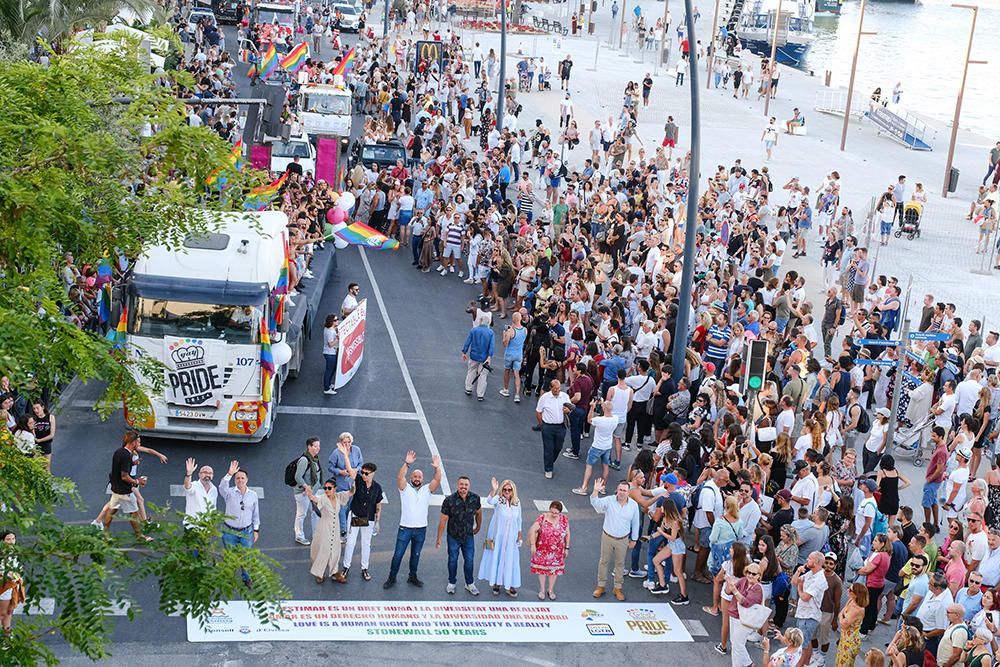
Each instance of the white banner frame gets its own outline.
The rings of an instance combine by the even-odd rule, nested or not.
[[[188,642],[253,641],[368,641],[511,643],[593,643],[692,642],[691,636],[669,603],[596,603],[430,602],[323,601],[290,601],[282,604],[283,613],[273,616],[270,623],[261,623],[244,600],[220,603],[202,627],[195,618],[187,618]]]
[[[356,309],[343,319],[338,326],[339,347],[334,388],[339,389],[347,384],[353,377],[363,361],[366,323],[367,299],[362,299]],[[350,367],[344,368],[346,363],[351,363]]]

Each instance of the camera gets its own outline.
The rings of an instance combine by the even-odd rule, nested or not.
[[[482,368],[488,372],[492,372],[492,367],[490,363],[489,362],[485,362],[482,364]]]

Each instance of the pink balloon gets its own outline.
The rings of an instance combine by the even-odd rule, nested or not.
[[[347,212],[341,209],[337,208],[332,210],[328,213],[328,218],[332,219],[333,224],[335,224],[346,221],[347,217]]]
[[[327,212],[326,216],[327,220],[330,224],[336,224],[336,221],[334,215],[336,209],[329,209]]]

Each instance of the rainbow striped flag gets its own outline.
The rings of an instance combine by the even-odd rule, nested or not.
[[[242,139],[238,139],[233,146],[231,151],[224,164],[212,172],[206,180],[206,185],[222,188],[226,187],[226,180],[224,172],[231,169],[238,172],[243,168],[244,164],[242,157],[242,152],[243,146]]]
[[[289,287],[289,271],[288,248],[286,243],[284,250],[284,255],[283,262],[275,288],[275,294],[287,294]]]
[[[275,48],[273,43],[271,43],[261,62],[261,66],[257,69],[260,73],[260,78],[264,80],[279,67],[279,62]]]
[[[309,48],[307,42],[302,42],[291,50],[280,62],[280,66],[287,71],[291,73],[297,72],[305,63],[309,55]]]
[[[275,374],[275,368],[271,348],[270,336],[267,326],[263,326],[260,333],[261,341],[260,363],[261,367],[261,397],[264,404],[266,405],[270,403],[272,392],[273,379]]]
[[[332,73],[334,76],[338,75],[345,76],[353,67],[355,52],[355,50],[353,46],[341,60]]]
[[[124,349],[126,344],[128,313],[126,304],[122,309],[118,324],[115,328],[110,330],[106,336],[108,340],[112,342],[114,349]]]
[[[256,187],[251,190],[250,195],[245,201],[243,206],[245,210],[263,211],[276,197],[288,178],[288,172],[285,172],[281,177],[269,184]]]
[[[338,231],[334,232],[337,236],[353,245],[360,245],[379,250],[397,250],[399,247],[399,242],[388,238],[384,235],[367,225],[360,222],[356,222]]]

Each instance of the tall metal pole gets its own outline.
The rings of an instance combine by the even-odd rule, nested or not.
[[[718,28],[719,10],[720,1],[716,0],[713,21],[712,33],[708,41],[709,47],[708,57],[706,59],[706,89],[710,89],[713,78],[712,73],[712,69],[714,65],[716,50],[716,40]]]
[[[691,123],[691,157],[688,177],[689,185],[686,213],[684,254],[682,261],[682,280],[679,298],[678,314],[673,338],[672,363],[675,373],[679,375],[683,374],[685,354],[687,345],[693,286],[696,235],[698,208],[698,187],[700,180],[700,105],[698,85],[697,50],[692,46],[689,50],[689,56]],[[690,45],[696,44],[694,28],[695,24],[693,13],[692,0],[684,0],[687,35]]]
[[[961,109],[967,77],[968,69],[970,64],[984,64],[984,61],[970,61],[978,13],[978,6],[959,4],[952,4],[952,7],[971,9],[973,13],[968,40],[964,67],[956,103],[952,126],[951,136],[944,175],[944,180],[942,190],[942,197],[947,197],[951,171],[959,126]]]
[[[619,28],[619,49],[623,48],[623,43],[625,31],[625,17],[627,5],[627,0],[622,0],[621,17]]]
[[[667,34],[669,30],[669,0],[664,0],[664,7],[663,28],[661,32],[661,38],[659,47],[660,51],[657,55],[656,64],[656,71],[658,75],[659,66],[667,64],[663,62],[663,55],[666,50],[667,38]]]
[[[500,49],[499,78],[496,124],[498,128],[502,128],[505,98],[506,47],[507,29],[507,25],[506,20],[507,10],[506,6],[507,0],[500,0],[501,26],[501,31],[500,36],[501,40]]]
[[[866,5],[866,0],[861,0],[859,10],[858,27],[852,61],[851,73],[850,74],[844,118],[842,126],[842,133],[840,150],[844,152],[851,113],[851,108],[861,39],[863,32],[863,24]]]
[[[382,35],[383,41],[386,39],[388,31],[389,11],[390,4],[392,0],[385,0],[385,3],[383,19],[383,31]]]
[[[776,56],[778,36],[778,28],[780,24],[781,11],[782,7],[782,0],[778,0],[777,12],[775,16],[775,22],[772,40],[772,46],[770,60],[770,67],[776,68]],[[768,81],[767,88],[767,92],[765,99],[764,116],[769,117],[769,103],[773,93],[770,81]],[[765,74],[771,79],[770,73]]]
[[[903,376],[906,366],[906,354],[908,346],[908,338],[910,329],[909,308],[912,283],[912,273],[908,280],[905,299],[901,305],[903,310],[900,314],[902,321],[902,328],[900,332],[900,344],[897,349],[898,353],[896,368],[896,373],[891,402],[891,413],[887,433],[887,443],[893,443],[893,438],[897,425],[897,417],[903,381]]]

